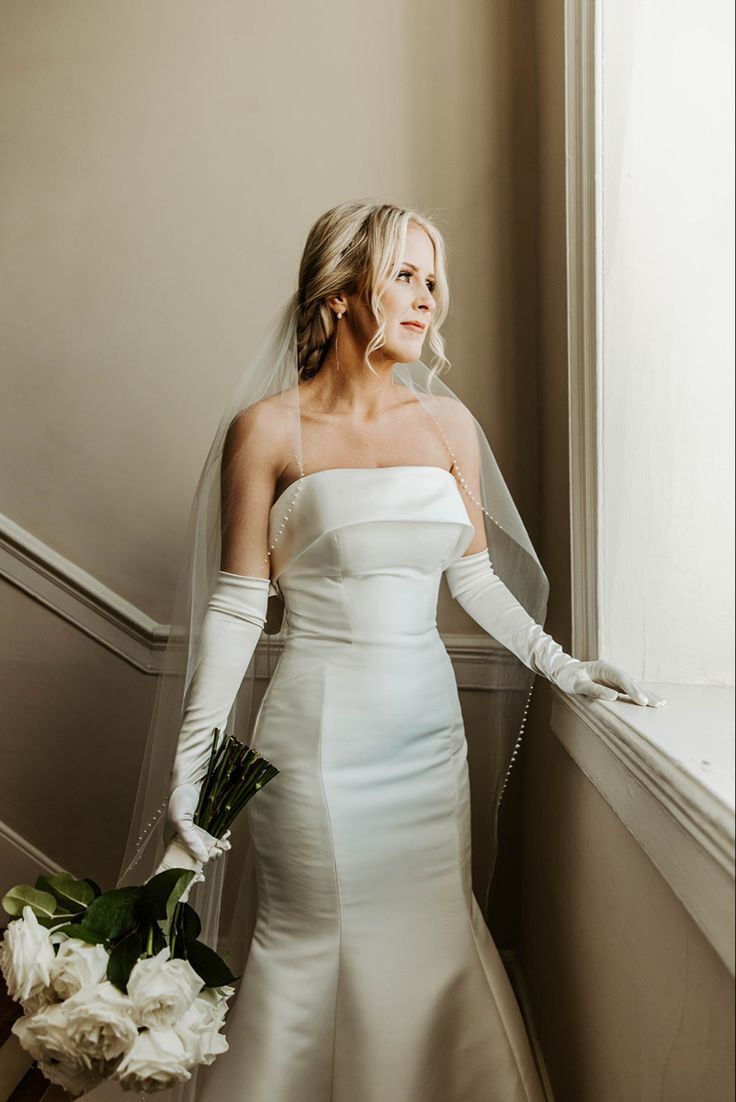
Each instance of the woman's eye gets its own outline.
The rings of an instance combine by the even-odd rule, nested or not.
[[[427,281],[427,286],[430,292],[430,293],[434,293],[436,285],[432,280]],[[406,276],[410,277],[414,274],[409,271],[401,271],[397,278],[401,278],[402,276]]]

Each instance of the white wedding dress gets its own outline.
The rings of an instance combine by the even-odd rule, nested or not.
[[[436,625],[438,589],[443,569],[468,547],[474,532],[453,474],[435,465],[376,468],[334,468],[305,475],[293,507],[294,487],[286,488],[271,510],[272,571],[285,600],[289,629],[284,648],[259,710],[252,742],[281,771],[246,807],[255,855],[258,913],[246,965],[229,1008],[226,1030],[230,1049],[198,1073],[197,1102],[542,1102],[543,1094],[522,1019],[503,966],[472,891],[467,747],[454,671]]]

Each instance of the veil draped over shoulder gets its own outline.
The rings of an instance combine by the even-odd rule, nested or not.
[[[196,487],[170,621],[170,631],[161,655],[162,663],[131,823],[116,887],[142,883],[156,871],[173,828],[166,826],[166,806],[185,697],[192,674],[204,614],[220,564],[221,528],[220,472],[225,436],[232,419],[251,404],[280,393],[286,430],[291,436],[293,455],[302,456],[296,328],[297,293],[288,299],[243,374],[221,418]],[[482,738],[468,759],[475,821],[485,820],[485,832],[472,843],[482,851],[483,876],[473,889],[487,920],[488,894],[496,857],[498,808],[522,736],[535,674],[501,645],[480,648],[474,659],[474,684],[482,693]],[[204,867],[205,881],[194,884],[189,900],[202,919],[201,938],[224,957],[234,975],[242,976],[254,928],[257,897],[253,855],[248,829],[248,814],[243,812],[232,829],[231,849]],[[480,454],[480,495],[491,561],[496,572],[537,623],[545,623],[548,583],[480,424],[471,414]],[[269,613],[266,628],[248,668],[226,730],[250,746],[263,694],[267,689],[288,627],[276,578],[269,586]],[[450,401],[461,401],[424,362],[395,364],[394,381],[410,390],[439,428],[451,456],[455,450],[458,418],[451,416]],[[156,1097],[172,1102],[194,1102],[197,1096],[195,1074],[191,1080]],[[90,1094],[104,1100],[129,1097],[108,1083]],[[270,531],[269,544],[279,537],[281,531]]]

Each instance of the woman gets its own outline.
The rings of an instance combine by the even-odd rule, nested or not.
[[[580,662],[563,652],[504,585],[503,574],[540,609],[535,558],[475,419],[447,388],[438,398],[398,368],[419,363],[424,341],[444,360],[439,327],[448,307],[443,244],[439,230],[418,212],[368,201],[340,205],[317,220],[306,243],[291,320],[298,376],[289,387],[277,372],[226,426],[219,463],[221,506],[219,567],[201,623],[172,772],[168,819],[195,862],[221,855],[230,843],[215,844],[191,823],[214,726],[224,727],[266,621],[268,595],[281,594],[287,611],[283,650],[248,739],[281,771],[246,809],[258,899],[251,930],[243,930],[245,968],[227,1022],[228,1051],[200,1073],[194,1097],[205,1102],[541,1102],[542,1092],[517,1004],[471,887],[467,745],[453,668],[436,626],[437,591],[443,571],[454,597],[507,651],[510,661],[494,699],[490,792],[493,819],[509,765],[508,734],[517,737],[525,689],[537,671],[567,691],[612,700],[622,691],[641,706],[664,703],[608,663]],[[506,571],[491,566],[488,532],[493,534],[494,556]],[[227,861],[241,858],[236,841]]]

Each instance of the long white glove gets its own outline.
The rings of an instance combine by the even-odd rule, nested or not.
[[[156,872],[173,867],[194,868],[202,880],[201,867],[211,857],[216,857],[230,847],[228,832],[219,840],[192,822],[211,752],[214,727],[223,730],[266,620],[269,579],[219,571],[203,620],[194,672],[188,690],[173,768],[167,815],[176,832]]]
[[[541,674],[565,692],[609,700],[616,700],[620,692],[627,693],[636,704],[658,706],[666,702],[640,685],[627,674],[605,661],[579,661],[563,651],[560,645],[536,623],[493,570],[487,547],[480,552],[460,558],[446,568],[445,573],[452,596],[477,623],[535,672]]]

